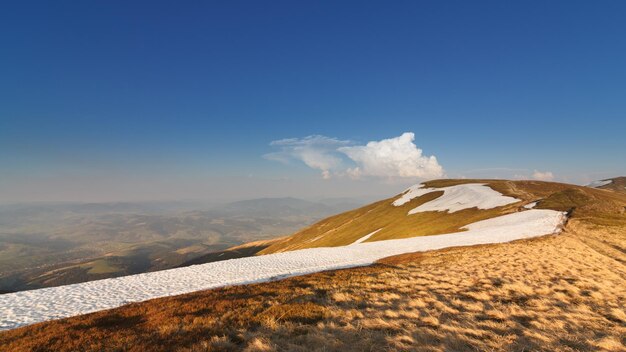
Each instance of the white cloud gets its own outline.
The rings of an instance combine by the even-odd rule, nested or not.
[[[300,160],[310,167],[321,171],[324,178],[330,178],[332,174],[337,175],[346,175],[353,178],[371,177],[392,179],[397,178],[433,178],[442,177],[444,173],[435,156],[424,156],[421,150],[413,142],[415,137],[413,133],[407,132],[398,137],[370,142],[365,145],[356,145],[349,141],[321,136],[311,136],[300,139],[294,138],[275,141],[270,144],[281,149],[279,151],[264,155],[267,159],[287,162],[293,159]]]
[[[554,179],[554,177],[553,173],[549,171],[543,172],[537,170],[536,169],[532,175],[532,178],[536,180],[546,181],[550,181]]]
[[[279,151],[271,153],[265,154],[264,158],[271,160],[287,163],[292,160],[300,160],[310,167],[322,171],[323,178],[330,178],[330,171],[339,168],[343,162],[341,156],[336,150],[343,146],[349,145],[351,141],[345,141],[318,135],[312,135],[301,139],[295,138],[283,139],[271,142],[270,145],[279,148]]]

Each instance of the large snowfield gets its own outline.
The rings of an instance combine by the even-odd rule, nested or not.
[[[409,215],[420,212],[431,211],[445,211],[454,212],[475,207],[479,209],[489,209],[514,203],[521,200],[509,196],[505,196],[498,192],[483,184],[464,184],[447,187],[437,188],[423,188],[422,183],[409,188],[397,199],[392,204],[395,206],[400,206],[405,204],[413,199],[432,192],[439,191],[444,191],[443,195],[435,199],[425,203],[409,211]]]
[[[493,243],[501,243],[559,232],[566,215],[559,211],[533,209],[514,213],[470,224],[465,232],[393,240],[359,243],[341,247],[314,248],[224,261],[162,271],[50,288],[0,295],[0,331],[43,321],[73,316],[118,307],[127,303],[186,293],[223,286],[260,282],[286,277],[336,269],[367,265],[385,257],[411,252],[433,250],[456,246],[464,246]]]

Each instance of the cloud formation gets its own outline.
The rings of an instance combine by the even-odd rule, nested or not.
[[[316,169],[321,171],[324,178],[330,178],[332,170],[339,168],[343,161],[341,157],[337,152],[338,148],[349,145],[352,142],[318,135],[314,135],[303,138],[295,138],[283,139],[271,142],[270,145],[279,149],[277,152],[270,153],[263,155],[267,159],[287,163],[293,159],[302,161],[311,168]]]
[[[550,181],[554,179],[554,177],[553,173],[549,171],[543,172],[537,170],[536,169],[532,175],[532,178],[536,180],[545,181]]]
[[[341,147],[338,150],[346,155],[358,165],[348,171],[353,176],[398,177],[430,178],[443,176],[443,168],[439,165],[435,156],[423,156],[422,151],[413,143],[414,139],[414,133],[408,132],[398,137],[376,141],[372,141],[363,146],[355,146]]]
[[[414,143],[414,133],[408,132],[398,137],[369,142],[365,145],[357,145],[350,141],[337,139],[318,135],[301,138],[284,139],[273,142],[269,144],[280,149],[276,152],[266,154],[264,158],[284,162],[288,162],[292,160],[300,160],[310,167],[322,171],[323,178],[329,178],[333,175],[356,178],[367,177],[392,179],[397,178],[419,178],[424,179],[442,177],[444,173],[443,168],[438,162],[435,156],[424,156],[422,151]]]

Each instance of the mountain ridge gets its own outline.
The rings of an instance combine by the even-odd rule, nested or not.
[[[573,207],[582,207],[602,191],[586,187],[554,182],[532,181],[521,181],[478,179],[445,179],[423,182],[424,187],[431,187],[433,190],[395,207],[391,204],[404,193],[359,208],[324,219],[262,250],[258,254],[266,254],[297,249],[330,246],[347,245],[370,233],[377,231],[367,241],[413,237],[461,231],[462,227],[470,223],[513,212],[532,202],[538,201],[536,208],[569,211],[567,207],[559,206],[559,200],[567,205],[571,203]],[[516,198],[517,202],[487,209],[468,208],[455,212],[426,212],[410,215],[410,211],[441,197],[443,188],[469,184],[483,184],[505,196]],[[570,197],[576,198],[576,194],[584,194],[577,204]]]
[[[592,182],[590,185],[593,187],[594,182],[599,185],[594,187],[595,188],[609,190],[621,193],[626,193],[626,176],[622,176],[618,177],[610,178]]]
[[[59,351],[116,349],[165,351],[170,349],[219,351],[228,350],[283,350],[306,351],[315,346],[322,350],[409,350],[413,349],[469,351],[482,350],[590,350],[619,351],[624,349],[626,287],[622,284],[626,271],[622,264],[626,262],[626,195],[588,187],[535,181],[498,181],[486,181],[491,188],[508,195],[516,195],[521,201],[492,210],[464,209],[447,216],[464,212],[510,212],[505,216],[543,211],[567,211],[570,217],[561,234],[498,244],[489,244],[412,253],[383,259],[371,266],[323,272],[264,283],[225,287],[131,304],[110,310],[0,332],[0,347],[15,351],[38,349]],[[440,180],[427,185],[436,188],[477,180]],[[410,201],[400,214],[406,218],[411,208],[424,201],[418,197]],[[384,200],[388,207],[400,195]],[[375,248],[377,240],[366,244]]]

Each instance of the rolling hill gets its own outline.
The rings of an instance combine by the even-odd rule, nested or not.
[[[263,270],[264,258],[285,258],[288,263],[324,253],[337,256],[337,263],[372,263],[368,260],[350,262],[352,255],[368,255],[375,259],[373,265],[324,272],[274,281],[285,276],[266,277],[271,282],[226,287],[135,303],[104,311],[22,327],[0,333],[0,347],[9,350],[106,350],[281,350],[308,351],[382,350],[469,351],[481,350],[622,351],[626,346],[626,203],[626,195],[616,192],[566,184],[534,181],[478,180],[437,180],[418,185],[395,197],[324,219],[288,237],[241,248],[261,248],[255,257],[187,267],[183,276],[190,284],[205,279],[204,270],[241,263],[258,263],[239,267],[242,273]],[[172,282],[159,280],[161,287],[176,283],[180,272],[172,272]],[[435,243],[434,251],[415,251],[424,243]],[[38,300],[35,290],[29,299]],[[566,222],[556,220],[566,215]]]

